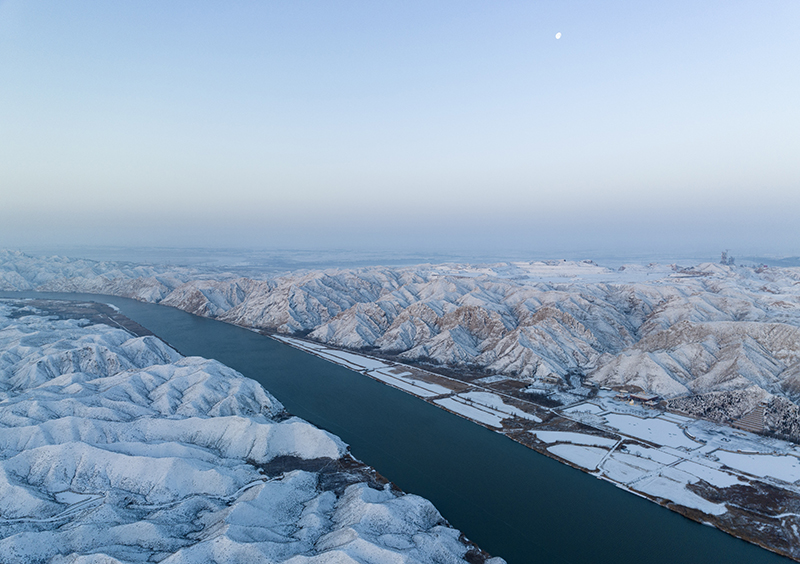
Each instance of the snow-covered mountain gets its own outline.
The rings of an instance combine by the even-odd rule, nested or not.
[[[580,374],[599,384],[654,392],[667,398],[750,389],[795,401],[800,397],[800,269],[733,266],[709,263],[685,267],[674,265],[631,265],[613,271],[591,262],[557,261],[484,265],[427,265],[393,268],[379,267],[303,272],[258,280],[191,270],[51,258],[36,258],[7,250],[0,254],[0,289],[108,293],[159,303],[243,326],[299,334],[336,346],[370,350],[408,361],[437,363],[472,372],[500,374],[523,380],[564,379],[569,374]]]
[[[444,563],[483,562],[487,556],[464,542],[427,500],[394,490],[367,467],[351,458],[340,439],[284,412],[280,403],[257,383],[217,362],[196,357],[184,358],[155,337],[135,337],[121,329],[44,316],[23,302],[0,301],[0,512],[0,559],[5,564],[77,564],[151,562],[174,563],[290,563],[377,562]]]

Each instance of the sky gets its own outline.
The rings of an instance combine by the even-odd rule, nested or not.
[[[345,249],[497,253],[717,252],[725,247],[742,254],[800,255],[800,4],[796,1],[695,2],[447,1],[360,2],[0,1],[0,248],[90,245]]]

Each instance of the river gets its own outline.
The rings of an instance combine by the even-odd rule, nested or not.
[[[245,329],[189,314],[176,309],[114,297],[71,294],[0,292],[0,297],[28,297],[98,301],[115,305],[127,316],[147,328],[184,354],[214,358],[259,382],[283,403],[288,411],[334,433],[349,444],[354,455],[377,470],[407,492],[429,498],[449,522],[489,553],[505,558],[509,564],[552,563],[587,563],[604,564],[745,562],[749,564],[793,562],[712,528],[699,524],[573,468],[555,461],[498,434],[369,378]]]

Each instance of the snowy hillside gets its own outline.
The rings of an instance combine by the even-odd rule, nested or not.
[[[133,337],[122,329],[42,316],[22,302],[0,301],[0,504],[0,553],[5,564],[41,562],[64,564],[151,562],[175,563],[360,562],[456,563],[484,561],[485,555],[464,543],[427,500],[391,489],[371,470],[350,457],[342,440],[284,412],[280,403],[259,385],[218,362],[195,357],[185,359],[154,337]]]
[[[766,398],[783,397],[795,402],[800,396],[800,269],[732,266],[708,263],[686,267],[674,265],[630,265],[614,271],[590,262],[555,261],[485,265],[425,265],[397,268],[380,267],[304,272],[260,280],[220,276],[207,272],[52,258],[39,259],[8,251],[0,253],[0,289],[109,293],[159,303],[244,326],[297,334],[335,346],[375,351],[404,361],[437,363],[477,373],[500,374],[527,381],[566,381],[568,375],[579,374],[601,385],[647,390],[667,398],[752,390]]]

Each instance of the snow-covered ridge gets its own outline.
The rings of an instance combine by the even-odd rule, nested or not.
[[[449,527],[430,502],[416,496],[403,494],[379,483],[369,469],[350,458],[342,440],[284,412],[280,403],[259,385],[218,362],[196,357],[184,358],[155,337],[134,337],[124,330],[73,320],[46,318],[21,302],[0,301],[0,506],[0,551],[3,563],[119,563],[153,561],[169,563],[287,562],[300,563],[388,561],[394,562],[455,563],[485,556],[461,542],[459,532]],[[322,472],[342,471],[338,489],[323,488]]]
[[[290,334],[299,333],[333,346],[376,351],[409,362],[432,362],[467,370],[504,375],[523,380],[564,381],[569,374],[580,374],[599,384],[653,392],[667,398],[749,390],[744,407],[776,397],[800,400],[800,269],[733,266],[707,263],[686,267],[675,265],[630,265],[614,271],[588,261],[515,262],[486,265],[424,265],[396,268],[377,267],[303,272],[256,280],[192,270],[52,258],[35,258],[13,251],[0,252],[0,289],[107,293],[158,303],[244,326]]]

